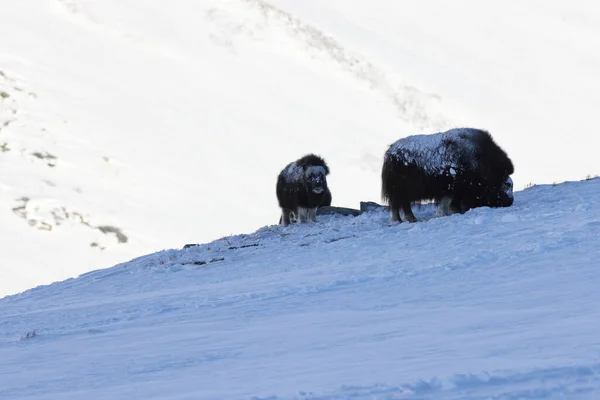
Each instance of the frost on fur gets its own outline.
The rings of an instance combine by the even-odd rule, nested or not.
[[[299,223],[309,222],[316,222],[316,211],[318,207],[331,205],[332,196],[327,184],[326,178],[329,173],[329,168],[323,158],[313,154],[308,154],[297,160],[288,164],[280,173],[277,180],[276,189],[276,193],[278,201],[282,213],[279,224],[289,225],[292,217],[295,217]]]
[[[382,171],[382,198],[390,204],[391,220],[401,221],[400,213],[409,222],[417,221],[411,209],[411,203],[432,199],[443,207],[442,214],[463,213],[474,207],[506,207],[512,205],[513,201],[511,175],[514,171],[513,164],[507,155],[494,141],[487,131],[469,128],[459,128],[436,134],[408,136],[393,143],[385,153]]]

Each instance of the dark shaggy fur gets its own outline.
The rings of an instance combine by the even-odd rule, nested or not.
[[[287,165],[280,173],[277,180],[276,189],[276,194],[282,213],[279,224],[288,225],[292,214],[296,218],[298,222],[303,223],[308,220],[316,222],[316,211],[318,207],[330,205],[332,200],[331,193],[328,187],[326,177],[330,173],[329,168],[324,160],[318,156],[313,154],[309,154]]]
[[[391,220],[400,221],[400,209],[402,209],[405,221],[416,222],[410,203],[432,199],[440,206],[441,214],[463,213],[474,207],[508,207],[513,203],[511,174],[515,171],[513,165],[507,154],[494,142],[488,131],[469,128],[461,128],[430,135],[416,135],[403,138],[392,144],[385,154],[382,172],[382,198],[390,204]]]

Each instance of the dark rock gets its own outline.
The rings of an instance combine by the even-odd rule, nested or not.
[[[360,208],[361,212],[371,212],[375,211],[388,210],[388,207],[379,204],[371,201],[367,201],[369,202],[360,202]]]
[[[359,210],[349,208],[329,206],[322,206],[324,207],[319,207],[317,211],[317,215],[327,215],[340,214],[346,216],[357,216],[363,213]]]

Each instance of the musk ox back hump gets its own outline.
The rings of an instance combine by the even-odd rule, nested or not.
[[[442,133],[414,135],[400,139],[391,145],[385,155],[385,162],[400,163],[406,166],[411,165],[417,167],[430,174],[438,173],[448,166],[454,166],[458,167],[462,164],[471,165],[476,161],[477,143],[483,139],[479,139],[486,132],[474,129],[462,128],[460,129],[453,129]]]

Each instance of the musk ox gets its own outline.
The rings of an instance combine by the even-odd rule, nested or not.
[[[318,207],[330,205],[332,200],[331,193],[328,187],[326,177],[330,171],[325,161],[319,156],[312,154],[308,154],[297,160],[288,164],[280,173],[277,180],[276,189],[276,193],[279,205],[282,213],[279,223],[288,226],[290,223],[290,217],[294,216],[299,223],[304,223],[308,221],[316,222],[316,211]]]
[[[411,203],[424,200],[434,200],[439,207],[438,212],[443,215],[463,213],[474,207],[507,207],[513,204],[512,181],[510,176],[514,171],[513,164],[505,152],[494,141],[487,131],[470,128],[459,128],[436,134],[408,136],[393,143],[385,153],[382,171],[382,197],[390,206],[391,220],[401,222],[400,208],[406,221],[413,222],[417,221],[411,209]]]

